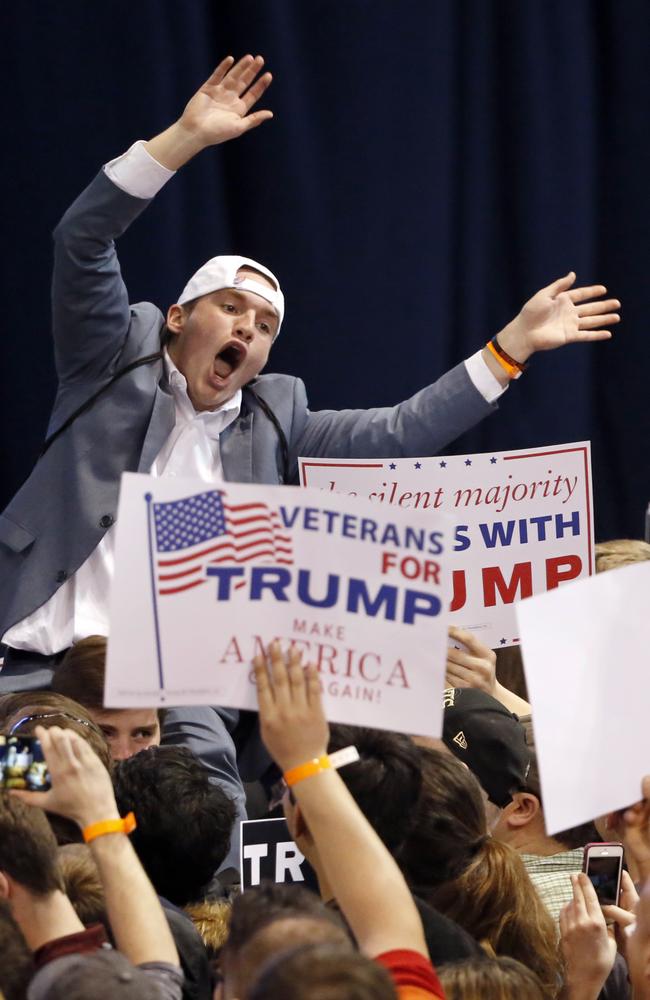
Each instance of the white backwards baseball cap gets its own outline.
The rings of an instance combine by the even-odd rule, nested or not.
[[[199,297],[218,290],[231,288],[247,291],[260,296],[270,303],[277,314],[279,321],[276,336],[279,332],[284,314],[284,297],[277,279],[271,271],[254,260],[244,257],[232,255],[221,255],[210,259],[197,270],[187,283],[177,301],[177,305],[182,305]],[[255,276],[247,275],[238,275],[238,271],[244,267],[251,268],[265,276],[274,284],[275,288],[271,288],[266,284],[255,280]]]

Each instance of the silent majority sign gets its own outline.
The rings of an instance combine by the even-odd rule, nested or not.
[[[451,571],[451,624],[475,630],[483,641],[492,648],[519,642],[514,606],[517,601],[593,573],[593,512],[589,441],[526,450],[434,458],[339,461],[300,459],[301,484],[373,502],[378,507],[428,514],[433,523],[441,511],[453,518],[449,560]]]
[[[124,474],[117,523],[115,579],[112,592],[105,703],[107,707],[206,704],[255,709],[257,705],[251,662],[275,638],[300,649],[319,670],[329,719],[432,736],[440,734],[450,580],[445,568],[450,536],[448,519],[443,513],[396,508],[316,490],[163,478]]]

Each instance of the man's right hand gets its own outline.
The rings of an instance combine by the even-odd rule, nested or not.
[[[263,57],[246,55],[237,62],[230,56],[225,58],[189,101],[179,119],[167,130],[146,143],[145,148],[152,157],[170,170],[177,170],[203,149],[235,138],[273,117],[271,110],[263,110],[250,113],[252,108],[262,96],[272,81],[269,71],[259,76],[264,64]]]

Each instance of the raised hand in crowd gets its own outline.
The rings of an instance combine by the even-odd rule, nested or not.
[[[503,686],[496,678],[496,653],[479,640],[473,632],[452,626],[449,629],[449,636],[452,641],[461,645],[451,645],[447,651],[446,682],[448,686],[456,688],[476,688],[492,696],[512,712],[520,716],[525,716],[531,713],[530,704]]]
[[[606,922],[613,927],[618,950],[627,961],[627,947],[628,935],[636,920],[635,915],[639,899],[639,895],[630,876],[627,871],[623,870],[621,878],[621,887],[619,905],[606,904],[601,907]]]
[[[271,110],[251,111],[273,80],[269,72],[260,75],[265,60],[260,56],[247,55],[235,62],[231,55],[223,59],[211,75],[189,101],[179,119],[166,130],[147,143],[145,148],[151,156],[168,169],[177,170],[203,149],[235,138],[273,117]]]
[[[322,770],[315,762],[312,775],[297,781],[291,789],[316,844],[326,877],[362,951],[371,957],[396,949],[407,949],[428,957],[421,921],[406,882],[393,858],[361,812],[339,775],[326,764],[329,730],[323,709],[319,677],[314,666],[301,667],[301,653],[293,649],[285,656],[277,642],[270,646],[266,657],[256,656],[254,664],[258,694],[261,733],[268,750],[284,773],[314,762],[323,761]]]
[[[118,948],[134,965],[151,962],[161,962],[178,967],[178,954],[160,903],[125,833],[116,831],[95,836],[90,842],[90,848],[98,867],[104,888],[107,914]],[[74,821],[85,831],[96,824],[120,820],[110,776],[88,743],[71,730],[37,727],[36,734],[40,740],[52,783],[52,788],[44,792],[14,791],[10,793],[26,803],[58,814]]]
[[[565,960],[565,984],[561,1000],[596,1000],[612,969],[616,956],[617,949],[612,930],[608,930],[601,906],[590,879],[583,873],[571,875],[574,899],[561,910],[560,917],[561,949]]]

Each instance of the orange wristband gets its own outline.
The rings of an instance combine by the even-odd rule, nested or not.
[[[119,832],[129,834],[136,828],[136,821],[134,813],[130,812],[122,819],[100,821],[90,825],[83,829],[82,834],[85,843],[89,843],[96,838],[106,834]]]
[[[295,767],[285,772],[283,776],[287,786],[291,787],[304,779],[324,771],[332,768],[332,764],[328,755],[326,754],[318,758],[315,758],[301,765]]]
[[[502,368],[504,369],[511,379],[519,378],[525,369],[525,366],[516,362],[496,347],[493,340],[487,342],[486,347],[490,352]]]

